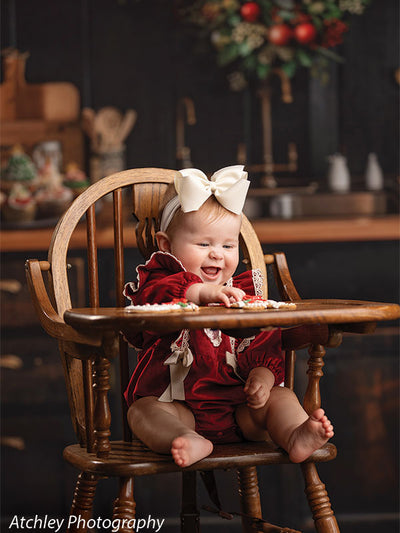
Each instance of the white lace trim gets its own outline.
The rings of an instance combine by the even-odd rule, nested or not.
[[[229,338],[231,347],[231,351],[234,355],[235,353],[235,348],[236,342],[236,338],[230,336]]]
[[[256,297],[257,296],[263,296],[263,287],[264,281],[262,273],[260,269],[256,269],[252,270],[252,279]]]
[[[214,347],[219,347],[222,341],[222,337],[221,330],[217,329],[204,328],[204,332]]]
[[[243,339],[237,348],[237,353],[240,353],[246,349],[251,343],[255,338],[255,336],[250,336],[252,337],[245,338]]]
[[[173,352],[179,350],[187,350],[189,347],[189,339],[190,331],[187,329],[183,329],[178,337],[170,346],[171,352]]]

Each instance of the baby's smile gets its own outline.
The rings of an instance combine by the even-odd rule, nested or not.
[[[214,279],[218,277],[218,275],[221,270],[221,268],[220,267],[208,266],[203,266],[205,267],[201,267],[201,271],[210,279]]]

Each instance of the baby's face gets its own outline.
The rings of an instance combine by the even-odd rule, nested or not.
[[[181,261],[186,270],[199,276],[204,283],[223,284],[231,278],[237,267],[239,259],[239,235],[241,223],[241,216],[229,213],[215,220],[207,220],[200,211],[185,213],[182,223],[175,231],[170,241],[171,253]]]

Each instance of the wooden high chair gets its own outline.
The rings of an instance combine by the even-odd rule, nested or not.
[[[54,231],[47,261],[30,260],[26,262],[27,277],[33,301],[42,325],[48,334],[58,339],[64,369],[72,420],[78,442],[64,449],[64,459],[80,471],[72,502],[71,515],[90,519],[97,483],[101,478],[116,476],[120,481],[120,489],[114,503],[113,518],[133,519],[135,515],[133,481],[135,476],[182,471],[183,478],[182,531],[192,533],[199,531],[199,515],[194,498],[195,494],[196,472],[211,472],[215,469],[237,469],[238,475],[243,531],[294,531],[267,524],[262,518],[256,466],[261,465],[290,463],[287,454],[272,443],[244,443],[228,445],[217,445],[210,456],[183,470],[176,466],[171,457],[152,452],[130,434],[126,421],[126,409],[123,404],[124,438],[116,441],[111,438],[111,416],[108,398],[110,387],[110,364],[119,364],[121,379],[121,399],[130,375],[127,346],[118,333],[96,327],[90,331],[72,327],[64,321],[64,312],[71,308],[67,271],[69,244],[74,231],[86,215],[87,235],[88,303],[91,308],[100,308],[99,285],[99,263],[97,257],[96,228],[96,204],[111,193],[113,204],[115,287],[115,307],[124,307],[126,302],[123,296],[124,276],[124,233],[135,231],[138,248],[146,260],[156,248],[154,234],[160,201],[168,185],[174,178],[175,170],[147,168],[129,170],[111,175],[92,185],[76,199],[61,219]],[[322,373],[324,346],[340,343],[340,334],[331,332],[327,324],[315,324],[283,330],[283,339],[286,356],[286,375],[285,386],[293,388],[295,354],[294,349],[308,347],[310,355],[308,374],[309,382],[304,401],[305,409],[310,412],[320,405],[319,382]],[[317,473],[315,463],[333,459],[336,455],[335,445],[328,443],[312,455],[301,467],[305,481],[305,489],[317,532],[332,533],[339,531],[326,490]],[[272,267],[282,300],[301,301],[290,277],[284,254],[280,253],[264,256],[258,239],[247,218],[243,217],[241,243],[246,268],[260,268],[266,281],[266,262]],[[124,225],[123,204],[127,199],[130,203],[138,224]],[[82,521],[70,527],[70,531],[86,531]],[[48,274],[48,290],[42,275]],[[214,493],[214,505],[219,506],[218,498]],[[129,272],[133,273],[135,265],[129,265]],[[212,484],[212,476],[208,474],[207,481]],[[265,283],[263,295],[267,296],[267,287]]]

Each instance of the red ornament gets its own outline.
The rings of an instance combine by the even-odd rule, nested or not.
[[[294,34],[295,38],[298,42],[302,44],[306,44],[312,42],[315,38],[317,34],[316,27],[311,23],[304,23],[297,25],[294,29]]]
[[[279,46],[283,46],[287,44],[291,39],[293,35],[292,29],[286,24],[278,24],[271,27],[268,34],[268,40],[273,44]]]
[[[259,18],[261,11],[259,6],[257,2],[251,1],[242,5],[240,11],[242,17],[245,21],[250,22],[254,22]]]

